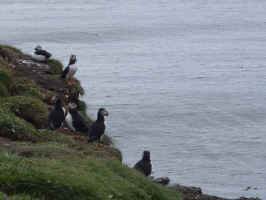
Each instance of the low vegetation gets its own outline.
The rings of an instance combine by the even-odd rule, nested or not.
[[[48,61],[48,65],[52,66],[51,67],[51,73],[56,74],[61,74],[63,70],[63,68],[64,68],[62,63],[59,61],[55,59],[49,59]]]

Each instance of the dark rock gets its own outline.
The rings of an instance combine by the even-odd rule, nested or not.
[[[176,190],[177,190],[184,194],[189,194],[198,195],[202,194],[201,188],[197,187],[191,187],[183,186],[178,184],[174,186]]]
[[[207,195],[202,193],[201,188],[195,187],[191,187],[183,186],[178,184],[170,187],[180,192],[182,196],[182,200],[262,200],[258,198],[251,198],[241,197],[237,199],[231,199],[223,198],[215,196]]]
[[[154,181],[157,183],[164,185],[168,185],[170,181],[171,180],[167,177],[159,177],[161,178],[156,178]]]

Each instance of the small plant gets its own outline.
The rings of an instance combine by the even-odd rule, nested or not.
[[[7,51],[11,51],[18,54],[23,54],[23,52],[19,49],[9,45],[0,45],[1,48]]]
[[[4,193],[0,192],[0,200],[7,200],[7,197]]]
[[[49,59],[47,64],[51,66],[50,72],[54,74],[61,74],[63,70],[63,64],[59,61],[55,59]]]
[[[31,123],[34,124],[35,127],[40,128],[45,128],[47,127],[48,115],[48,109],[46,104],[45,104],[40,100],[39,99],[27,96],[10,96],[12,97],[3,98],[1,102],[1,104],[7,107],[14,113],[18,116]]]
[[[13,85],[11,89],[13,95],[18,95],[29,96],[36,97],[40,99],[43,99],[43,96],[41,92],[40,91],[39,87],[33,82],[21,79],[17,79]]]
[[[0,97],[7,97],[9,94],[7,89],[6,86],[0,83]]]
[[[36,134],[36,129],[29,123],[24,120],[17,117],[11,112],[10,111],[8,108],[1,105],[0,108],[0,136],[9,138],[13,140],[29,140],[29,137],[30,139],[32,135]]]
[[[0,71],[0,84],[3,84],[8,90],[11,86],[12,82],[12,76],[10,72],[6,69],[1,68]]]

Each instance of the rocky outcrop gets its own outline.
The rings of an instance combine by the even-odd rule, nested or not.
[[[237,199],[231,199],[223,198],[215,196],[207,195],[208,194],[203,194],[201,188],[197,187],[189,187],[177,184],[173,186],[170,187],[178,191],[182,194],[182,200],[261,200],[263,199],[255,198],[251,198],[241,197]]]

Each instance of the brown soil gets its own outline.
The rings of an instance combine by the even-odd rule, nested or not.
[[[2,137],[0,137],[0,146],[9,146],[12,141],[10,139]]]
[[[51,71],[50,66],[44,63],[39,63],[31,60],[27,57],[24,58],[16,60],[15,75],[21,77],[26,78],[30,80],[32,80],[42,88],[48,90],[52,92],[56,95],[62,95],[63,92],[68,89],[68,87],[65,82],[65,81],[59,78],[59,75],[55,75],[51,74]]]

